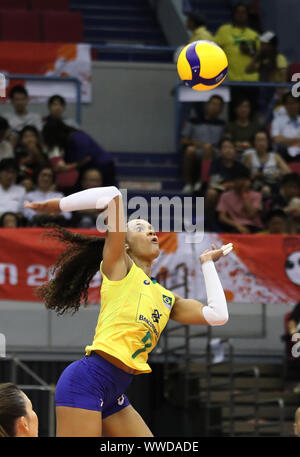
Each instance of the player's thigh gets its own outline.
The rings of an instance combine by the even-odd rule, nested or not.
[[[103,436],[108,437],[152,437],[153,435],[148,427],[142,418],[136,410],[130,405],[125,408],[105,418],[102,422],[102,426]]]
[[[78,408],[63,406],[56,406],[56,437],[102,437],[102,417],[101,412],[97,411],[89,410]]]

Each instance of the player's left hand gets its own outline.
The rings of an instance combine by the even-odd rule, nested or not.
[[[206,261],[211,260],[215,262],[220,258],[223,256],[227,255],[231,252],[233,248],[233,244],[231,243],[227,243],[229,244],[224,245],[219,249],[218,250],[214,244],[212,244],[212,250],[206,249],[200,257],[200,261],[202,264]]]

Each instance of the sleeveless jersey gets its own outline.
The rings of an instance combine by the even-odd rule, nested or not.
[[[101,297],[101,307],[92,345],[85,348],[87,356],[94,350],[100,350],[120,360],[129,367],[135,370],[135,374],[152,372],[147,362],[148,354],[156,345],[162,332],[168,321],[172,307],[176,301],[172,292],[166,289],[146,275],[143,270],[133,263],[129,272],[122,280],[116,281],[109,280],[102,271],[102,261],[100,268],[102,274]]]

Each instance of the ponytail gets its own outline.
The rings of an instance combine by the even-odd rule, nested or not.
[[[45,305],[47,309],[51,309],[56,311],[58,315],[62,315],[66,311],[72,311],[72,315],[78,310],[82,302],[86,307],[88,299],[88,290],[90,282],[99,269],[104,241],[100,236],[86,236],[71,232],[61,227],[52,225],[53,230],[46,232],[45,236],[53,238],[57,240],[65,245],[65,249],[55,263],[53,273],[55,273],[55,277],[45,284],[36,289],[36,294],[40,299],[45,301]]]
[[[15,437],[15,423],[18,418],[26,415],[26,409],[24,396],[22,392],[15,384],[11,383],[4,383],[0,385],[0,437]]]

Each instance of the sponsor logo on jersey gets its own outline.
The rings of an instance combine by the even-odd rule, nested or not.
[[[160,318],[163,315],[161,314],[160,314],[158,309],[155,309],[153,315],[152,313],[152,318],[153,322],[158,323]]]
[[[153,331],[157,336],[158,338],[159,336],[159,334],[155,327],[153,323],[146,318],[146,317],[141,314],[139,316],[139,320],[145,322]]]
[[[147,285],[151,284],[150,283],[150,281],[146,280],[144,280],[144,284]]]

